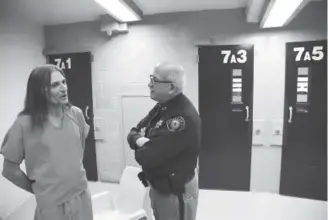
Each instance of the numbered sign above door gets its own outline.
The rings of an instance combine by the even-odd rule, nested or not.
[[[54,58],[54,64],[60,68],[64,70],[69,69],[67,70],[72,69],[72,63],[71,59],[72,61],[71,57],[64,58],[60,57],[56,58]]]
[[[321,61],[324,57],[324,46],[320,45],[320,46],[309,45],[305,45],[303,46],[295,46],[292,50],[296,53],[295,57],[295,61],[297,62],[308,61]]]
[[[221,61],[225,64],[232,64],[241,63],[243,64],[247,62],[247,50],[245,49],[237,49],[233,50],[221,50],[222,58],[223,60]]]

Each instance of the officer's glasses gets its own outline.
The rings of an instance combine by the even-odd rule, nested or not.
[[[152,85],[153,85],[161,83],[174,83],[171,81],[160,80],[155,77],[152,75],[150,75],[150,81]]]

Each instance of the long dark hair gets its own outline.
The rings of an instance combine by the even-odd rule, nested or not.
[[[47,119],[48,113],[48,103],[47,94],[49,94],[49,90],[51,82],[51,74],[56,71],[60,72],[66,79],[63,70],[54,65],[48,64],[34,68],[30,74],[28,81],[26,94],[25,99],[25,103],[23,111],[20,112],[20,115],[31,115],[32,125],[33,128],[38,127],[42,127]]]

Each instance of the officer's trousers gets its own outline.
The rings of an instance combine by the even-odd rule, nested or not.
[[[180,209],[179,200],[177,196],[173,194],[168,195],[164,195],[159,192],[151,187],[149,193],[151,201],[151,205],[152,207],[155,220],[195,220],[197,211],[198,199],[199,190],[198,185],[198,178],[196,174],[193,179],[186,184],[185,188],[185,192],[182,196],[184,204],[184,219],[180,219]]]

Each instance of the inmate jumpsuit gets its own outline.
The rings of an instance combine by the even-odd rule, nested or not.
[[[31,117],[28,115],[19,115],[8,132],[2,147],[1,152],[6,159],[14,163],[21,164],[25,159],[26,174],[32,182],[32,187],[37,203],[37,207],[35,213],[35,220],[93,220],[91,198],[87,185],[86,173],[82,163],[84,147],[84,143],[89,131],[89,126],[85,121],[82,111],[78,108],[73,106],[65,111],[62,126],[58,128],[54,126],[49,122],[46,122],[42,128],[38,128],[32,129],[31,122]]]

